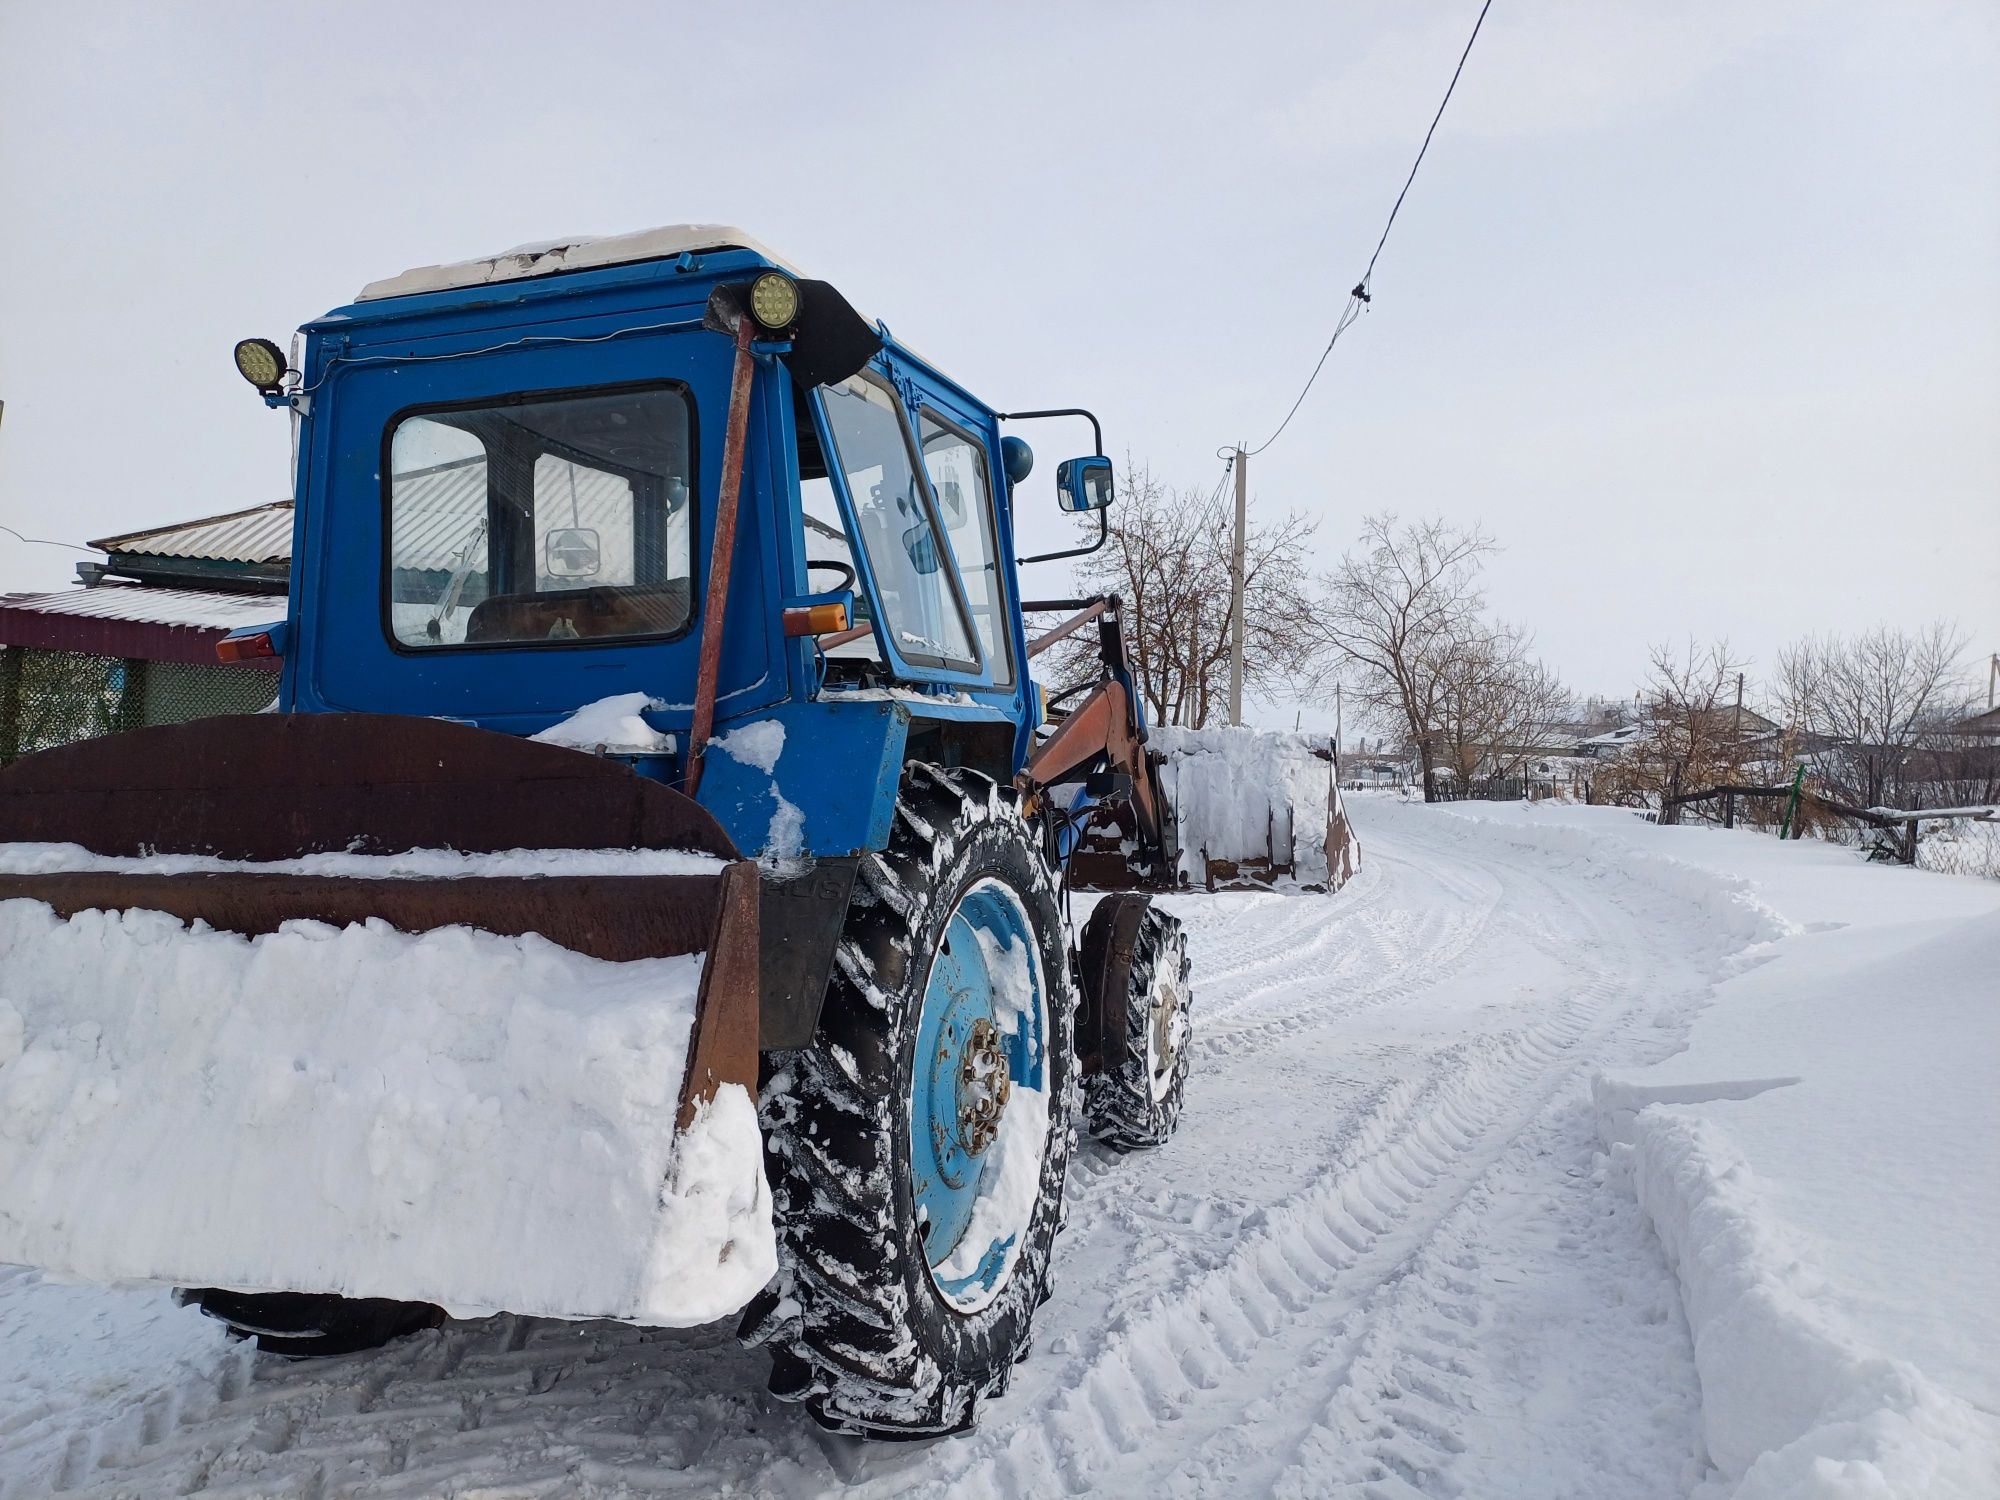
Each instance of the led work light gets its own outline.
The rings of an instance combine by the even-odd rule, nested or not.
[[[239,373],[258,390],[268,392],[278,390],[288,369],[287,358],[271,340],[260,338],[240,340],[234,347],[234,360]]]
[[[798,284],[790,277],[778,271],[765,271],[752,282],[749,291],[749,309],[754,320],[766,330],[775,332],[790,327],[797,319],[800,308],[800,294]]]

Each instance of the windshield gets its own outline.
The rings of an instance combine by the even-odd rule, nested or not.
[[[388,625],[395,643],[409,649],[667,636],[686,627],[691,609],[690,477],[691,424],[688,400],[678,387],[532,398],[407,414],[393,423],[388,442]]]
[[[897,398],[874,380],[858,376],[823,389],[824,408],[841,469],[846,478],[862,544],[866,549],[890,641],[905,660],[926,665],[970,670],[978,661],[946,554],[936,532],[927,486],[919,479]]]

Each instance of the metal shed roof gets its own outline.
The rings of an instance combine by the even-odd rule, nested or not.
[[[272,623],[285,617],[286,600],[270,596],[206,592],[151,586],[109,584],[57,593],[0,595],[0,646],[216,666],[215,641],[231,629]],[[260,660],[242,665],[265,670],[276,669],[276,660]]]
[[[252,624],[264,624],[285,617],[285,600],[280,597],[186,590],[149,586],[109,584],[46,594],[13,594],[0,596],[0,610],[50,616],[62,616],[225,631]]]
[[[96,540],[89,545],[103,552],[258,564],[289,562],[292,550],[294,503],[288,499],[232,513]]]

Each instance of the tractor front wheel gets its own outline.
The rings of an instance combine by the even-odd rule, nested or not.
[[[1084,1081],[1084,1115],[1091,1134],[1120,1152],[1159,1146],[1172,1136],[1181,1113],[1189,1059],[1191,993],[1190,966],[1182,923],[1143,894],[1125,893],[1102,899],[1086,923],[1080,944],[1079,965],[1085,993],[1082,1018],[1083,1050],[1096,1058]]]

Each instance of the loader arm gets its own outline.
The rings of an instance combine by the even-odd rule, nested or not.
[[[1158,872],[1171,871],[1174,862],[1167,842],[1170,817],[1156,768],[1145,747],[1146,729],[1131,687],[1131,673],[1122,635],[1121,602],[1115,594],[1088,599],[1024,604],[1025,611],[1073,608],[1071,616],[1029,643],[1029,656],[1037,656],[1093,621],[1097,623],[1101,680],[1076,707],[1065,712],[1053,733],[1035,748],[1016,783],[1028,796],[1045,796],[1050,787],[1076,779],[1101,758],[1103,769],[1126,778],[1129,787],[1124,796],[1144,862]]]

